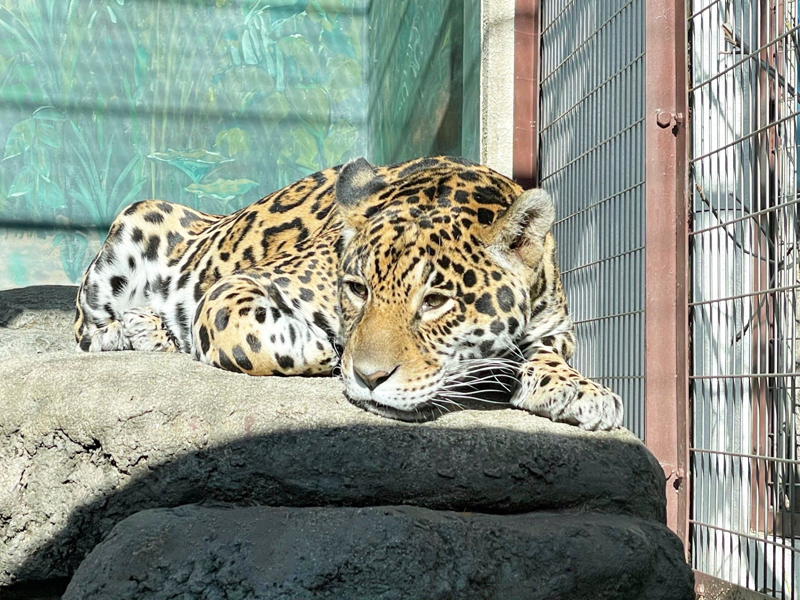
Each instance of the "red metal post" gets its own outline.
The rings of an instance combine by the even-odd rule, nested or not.
[[[645,112],[645,195],[646,201],[645,248],[645,442],[660,462],[668,478],[667,489],[668,526],[687,544],[688,538],[689,495],[688,452],[688,420],[687,251],[686,176],[687,154],[686,18],[684,1],[679,0],[645,0],[646,73]]]
[[[516,0],[515,19],[515,44],[514,123],[513,178],[525,188],[533,187],[536,182],[538,135],[538,111],[539,89],[538,83],[539,47],[539,0]]]

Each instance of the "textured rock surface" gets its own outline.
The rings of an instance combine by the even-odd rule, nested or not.
[[[362,411],[347,403],[333,379],[253,378],[201,365],[185,356],[138,353],[77,354],[69,351],[6,359],[0,366],[0,504],[0,540],[8,552],[0,553],[0,585],[20,580],[66,575],[118,520],[145,508],[180,505],[209,498],[287,506],[412,504],[441,509],[518,512],[542,509],[576,508],[633,514],[647,518],[664,518],[663,477],[650,453],[626,431],[592,434],[513,410],[464,411],[421,425],[390,421]]]
[[[460,511],[516,513],[537,510],[594,510],[662,521],[664,517],[664,478],[653,456],[628,432],[588,433],[513,410],[465,411],[420,426],[387,420],[354,408],[343,398],[339,383],[334,379],[253,378],[204,366],[183,355],[132,353],[81,354],[74,352],[70,332],[74,289],[66,288],[47,301],[48,293],[20,292],[9,302],[7,292],[0,293],[0,382],[0,572],[0,586],[69,576],[80,562],[117,522],[141,510],[212,500],[280,506],[375,506],[401,504]],[[71,350],[39,350],[36,335]]]
[[[81,565],[64,595],[64,600],[123,598],[130,600],[169,600],[188,597],[284,599],[492,599],[693,600],[691,569],[684,562],[679,541],[663,525],[625,516],[538,513],[505,517],[429,510],[415,507],[340,508],[219,508],[188,506],[141,512],[121,522]]]
[[[11,290],[0,291],[0,358],[25,354],[38,354],[60,350],[71,350],[75,348],[75,342],[71,332],[75,309],[76,286],[42,286]]]
[[[35,286],[26,288],[0,291],[0,328],[23,329],[41,329],[58,332],[70,333],[75,311],[75,301],[77,294],[77,286]]]

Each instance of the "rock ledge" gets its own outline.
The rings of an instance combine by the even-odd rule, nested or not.
[[[136,539],[124,539],[127,532],[164,527],[178,535],[187,522],[219,541],[251,520],[297,540],[301,530],[331,547],[329,566],[345,559],[333,538],[341,532],[343,548],[361,538],[358,530],[346,535],[349,520],[362,526],[366,545],[395,558],[409,539],[423,548],[433,535],[437,561],[426,573],[459,596],[486,572],[475,557],[515,542],[490,563],[501,570],[549,556],[565,578],[587,560],[604,563],[618,540],[620,554],[658,556],[656,574],[671,571],[680,583],[688,573],[677,539],[662,525],[665,516],[664,475],[656,460],[630,432],[589,433],[511,409],[455,412],[427,424],[409,424],[380,418],[348,404],[336,379],[253,378],[208,367],[183,356],[125,352],[96,355],[74,353],[70,329],[75,289],[57,288],[53,290],[0,292],[0,489],[0,590],[71,576],[93,548],[105,538],[71,589],[111,589],[116,583],[95,578],[97,572],[121,576],[104,557],[135,550]],[[210,502],[269,507],[223,511],[179,505]],[[601,549],[587,553],[553,541],[559,532]],[[539,585],[535,570],[515,566],[530,585]],[[498,572],[491,589],[504,589],[511,579]],[[456,549],[453,539],[474,539],[474,548]],[[683,598],[679,595],[638,595],[630,591],[628,598]],[[560,556],[544,551],[553,543],[564,550]],[[301,591],[313,580],[297,574]],[[174,554],[175,569],[188,559]],[[269,542],[251,536],[255,548]],[[524,515],[537,510],[560,515]],[[339,530],[325,529],[325,523],[338,523]]]

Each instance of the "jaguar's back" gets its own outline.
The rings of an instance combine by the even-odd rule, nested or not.
[[[148,306],[161,318],[165,327],[163,336],[164,346],[146,349],[171,349],[169,340],[177,344],[177,350],[191,351],[191,326],[197,305],[205,292],[216,282],[237,272],[268,273],[274,270],[293,274],[312,265],[315,273],[325,285],[334,285],[336,264],[331,252],[340,224],[333,209],[333,192],[337,169],[328,169],[299,181],[229,215],[209,215],[172,203],[150,200],[133,204],[115,219],[103,248],[87,269],[80,287],[74,331],[82,350],[109,350],[130,348],[115,323],[122,324],[125,312]],[[315,263],[310,253],[319,254]]]

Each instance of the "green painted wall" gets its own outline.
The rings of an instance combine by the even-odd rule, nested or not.
[[[378,164],[433,153],[455,153],[477,158],[479,17],[476,1],[472,0],[430,0],[2,0],[0,16],[0,288],[76,281],[97,249],[113,216],[132,201],[159,197],[211,212],[230,212],[309,173],[366,154]]]

